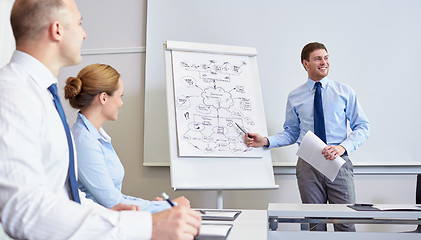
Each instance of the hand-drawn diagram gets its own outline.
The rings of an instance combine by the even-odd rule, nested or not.
[[[255,99],[252,81],[257,81],[251,73],[248,57],[243,56],[220,55],[204,53],[182,52],[173,52],[173,77],[175,93],[175,103],[179,156],[202,156],[241,157],[262,157],[261,149],[247,147],[243,138],[244,134],[235,126],[235,122],[247,131],[251,131],[256,125],[257,117],[255,110]]]

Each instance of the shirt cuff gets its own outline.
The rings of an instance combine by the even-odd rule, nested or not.
[[[271,143],[272,141],[271,136],[268,136],[266,137],[268,141],[268,145],[264,145],[263,148],[271,148]]]
[[[151,213],[143,211],[120,211],[120,228],[121,239],[151,239],[152,235],[152,218]]]
[[[345,152],[348,154],[354,150],[353,148],[353,144],[349,142],[348,143],[345,139],[345,141],[339,144],[340,145],[345,148]]]

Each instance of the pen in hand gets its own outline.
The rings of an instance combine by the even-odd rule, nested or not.
[[[162,196],[171,206],[172,207],[176,206],[175,205],[169,197],[164,191],[162,194]]]
[[[234,122],[237,127],[245,134],[250,138],[252,138],[252,136],[251,136],[241,127],[235,122]]]
[[[175,207],[175,204],[174,203],[164,191],[162,194],[162,197],[172,206],[170,207]],[[207,213],[203,210],[198,210],[201,214],[205,215]]]

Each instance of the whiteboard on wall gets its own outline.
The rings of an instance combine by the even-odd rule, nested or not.
[[[255,130],[266,134],[266,125],[257,66],[256,52],[254,48],[173,41],[167,41],[164,47],[165,59],[166,84],[171,172],[171,184],[174,189],[273,189],[279,187],[275,185],[270,151],[261,149],[249,148],[244,144],[241,131],[235,126],[235,121],[247,129],[255,128]]]
[[[356,166],[373,165],[378,166],[409,165],[421,165],[421,160],[418,156],[420,130],[418,121],[421,117],[421,95],[417,92],[421,87],[418,68],[421,51],[421,21],[421,1],[416,0],[354,1],[340,2],[333,0],[312,1],[242,0],[217,0],[207,1],[185,0],[148,0],[145,84],[145,133],[144,166],[169,165],[169,147],[163,139],[168,139],[166,126],[162,127],[162,121],[168,117],[165,111],[158,110],[155,106],[165,106],[165,75],[162,45],[168,39],[180,41],[255,47],[259,53],[259,74],[268,133],[272,135],[283,130],[287,94],[306,81],[307,75],[300,61],[300,53],[305,44],[315,41],[324,43],[329,50],[330,58],[330,69],[329,78],[350,85],[356,92],[360,102],[370,122],[370,137],[359,149],[351,153],[350,157]],[[295,166],[297,145],[270,150],[274,166]]]

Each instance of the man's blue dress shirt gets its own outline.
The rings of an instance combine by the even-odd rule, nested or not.
[[[112,146],[111,139],[101,126],[99,132],[83,114],[79,113],[77,121],[73,126],[71,130],[74,137],[77,154],[78,164],[78,183],[81,190],[86,193],[86,197],[89,198],[105,207],[110,208],[120,203],[138,205],[142,211],[148,211],[153,213],[168,209],[171,207],[166,201],[150,201],[135,197],[127,196],[121,193],[122,183],[124,176],[124,168]]]
[[[322,99],[325,122],[327,143],[329,145],[342,145],[346,150],[349,153],[357,149],[369,136],[369,122],[357,99],[355,91],[347,85],[325,78],[320,81],[322,85]],[[313,117],[315,86],[315,81],[308,79],[308,81],[291,92],[288,97],[284,127],[284,131],[268,137],[269,143],[269,148],[274,147],[278,147],[290,145],[296,142],[300,144],[305,134],[310,130],[314,132],[314,122]],[[347,121],[352,131],[347,135]]]

